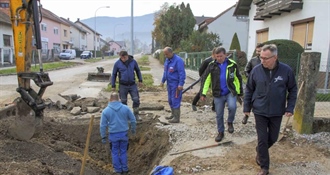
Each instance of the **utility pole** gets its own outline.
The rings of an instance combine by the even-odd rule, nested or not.
[[[134,55],[134,39],[133,41],[134,37],[133,36],[134,30],[133,26],[134,22],[133,7],[133,0],[131,0],[131,54]]]

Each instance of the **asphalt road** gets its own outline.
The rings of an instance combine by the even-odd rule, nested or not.
[[[103,67],[106,73],[111,72],[114,62],[118,59],[106,59],[108,60],[101,61],[94,63],[86,63],[82,65],[69,68],[51,71],[48,72],[51,80],[54,84],[46,89],[46,94],[45,92],[44,98],[51,98],[55,97],[60,93],[64,95],[74,93],[83,96],[92,96],[97,95],[102,88],[106,87],[109,82],[87,82],[87,78],[88,72],[97,72],[96,67]],[[0,76],[0,105],[3,104],[10,103],[20,95],[16,92],[17,84],[17,75],[11,75],[9,76]],[[31,85],[34,90],[40,89],[31,81]],[[69,61],[83,62],[85,61],[78,59]]]

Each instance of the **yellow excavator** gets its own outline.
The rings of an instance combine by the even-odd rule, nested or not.
[[[18,83],[17,91],[20,95],[20,98],[15,99],[13,103],[0,110],[0,119],[6,117],[14,115],[15,120],[14,121],[9,128],[9,133],[15,138],[21,140],[28,140],[32,138],[35,132],[36,126],[41,124],[44,116],[44,110],[46,106],[42,97],[47,87],[53,84],[49,77],[49,75],[43,71],[42,57],[41,52],[42,47],[40,31],[40,23],[42,19],[40,0],[10,0],[10,17],[12,24],[14,44],[16,68]],[[37,51],[39,63],[40,72],[30,72],[33,51]],[[31,86],[31,79],[38,86],[39,90],[35,91]]]

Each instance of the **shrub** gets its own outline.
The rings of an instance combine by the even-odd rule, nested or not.
[[[275,40],[271,40],[263,43],[266,44],[274,44],[277,46],[278,50],[278,60],[289,65],[293,70],[295,74],[298,74],[300,62],[299,61],[300,55],[304,52],[304,48],[298,43],[294,41],[290,40],[281,39],[277,39]]]
[[[230,49],[231,50],[241,51],[240,43],[236,32],[233,36],[231,44]]]

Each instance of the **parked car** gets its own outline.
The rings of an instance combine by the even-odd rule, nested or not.
[[[80,56],[81,59],[87,59],[92,58],[93,54],[91,51],[83,51]]]
[[[61,59],[65,59],[69,60],[71,59],[75,59],[76,55],[76,51],[73,49],[67,49],[63,50],[59,55],[60,60]]]

